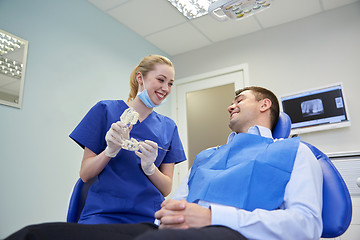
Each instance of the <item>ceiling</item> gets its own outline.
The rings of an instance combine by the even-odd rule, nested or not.
[[[190,20],[185,17],[174,7],[166,0],[87,0],[106,14],[114,18],[169,55],[173,56],[216,43],[228,39],[241,36],[258,31],[303,18],[355,2],[360,0],[274,0],[273,5],[268,9],[245,19],[241,20],[229,20],[225,22],[220,22],[207,15],[194,19]]]
[[[173,56],[210,45],[224,40],[245,35],[251,33],[303,18],[329,10],[337,8],[360,0],[274,0],[273,6],[268,9],[243,20],[220,22],[207,15],[194,19],[190,20],[185,17],[170,3],[166,0],[87,0],[106,14],[112,17],[169,55]],[[0,92],[18,96],[21,82],[17,79],[0,74]],[[5,56],[11,59],[16,59],[15,53]]]

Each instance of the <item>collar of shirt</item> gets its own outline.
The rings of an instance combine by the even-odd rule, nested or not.
[[[271,130],[265,127],[257,125],[254,126],[249,128],[248,133],[251,134],[258,135],[269,138],[273,138]],[[231,142],[233,138],[237,133],[236,132],[232,132],[228,137],[227,143]]]

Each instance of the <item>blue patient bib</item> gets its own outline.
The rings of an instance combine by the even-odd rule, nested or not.
[[[230,206],[251,211],[257,208],[268,210],[276,209],[282,204],[286,185],[290,178],[299,145],[300,138],[293,138],[275,141],[273,139],[251,134],[240,133],[235,136],[231,142],[218,148],[213,148],[203,151],[196,156],[188,181],[189,191],[187,201],[194,202],[201,200]]]

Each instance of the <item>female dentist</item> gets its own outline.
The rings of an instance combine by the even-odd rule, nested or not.
[[[164,199],[171,191],[174,164],[186,160],[185,154],[178,133],[177,127],[172,119],[154,112],[153,108],[163,103],[170,93],[174,80],[175,71],[172,62],[165,57],[157,55],[151,55],[146,57],[135,67],[130,76],[130,91],[128,101],[118,100],[109,100],[101,101],[94,105],[69,136],[84,149],[84,153],[81,165],[80,174],[81,179],[86,182],[97,176],[97,180],[89,190],[86,202],[78,223],[91,224],[154,222],[154,212],[160,209],[160,205]],[[139,114],[137,123],[127,128],[119,120],[123,112],[131,107]],[[134,152],[122,148],[122,139],[129,139],[130,137],[140,141],[139,150]]]

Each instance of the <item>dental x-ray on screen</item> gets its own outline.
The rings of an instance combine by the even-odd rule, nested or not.
[[[343,127],[350,126],[350,122],[345,103],[345,99],[343,93],[343,88],[341,83],[333,85],[296,93],[281,97],[283,111],[290,116],[292,123],[291,127],[292,129],[291,134],[297,134]]]

